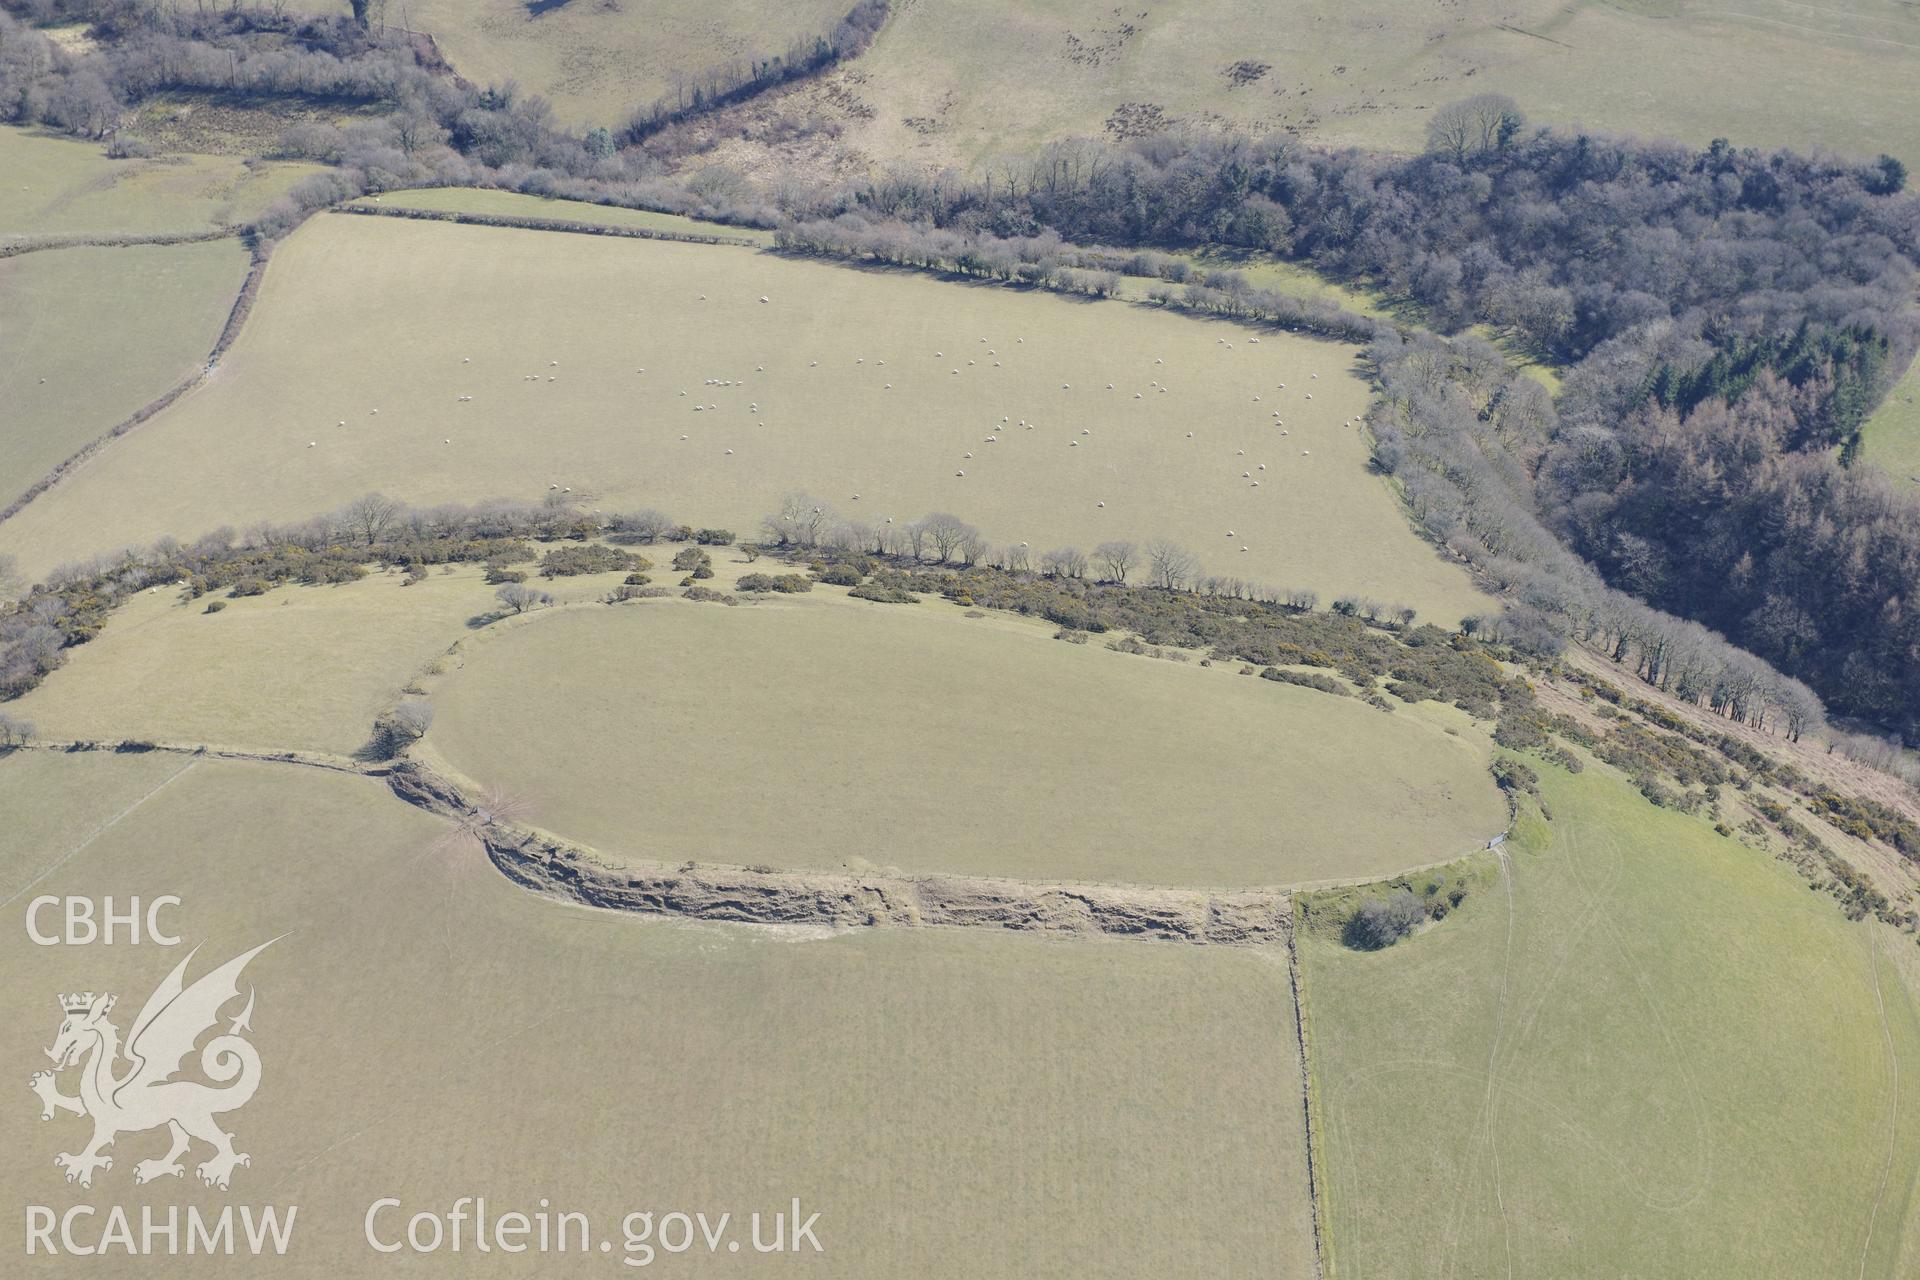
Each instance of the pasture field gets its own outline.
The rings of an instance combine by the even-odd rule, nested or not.
[[[502,190],[466,187],[441,187],[388,192],[355,200],[352,204],[496,216],[561,220],[676,234],[721,235],[750,240],[760,245],[771,245],[774,233],[763,229],[733,226],[673,214],[537,196]]]
[[[1038,5],[959,6],[900,3],[870,51],[820,85],[803,91],[797,109],[844,115],[846,144],[867,156],[975,166],[1026,154],[1049,139],[1189,126],[1291,131],[1323,144],[1417,151],[1432,109],[1479,92],[1509,93],[1536,120],[1675,138],[1699,145],[1722,135],[1744,145],[1818,147],[1870,157],[1885,150],[1920,163],[1911,119],[1920,107],[1920,16],[1897,0],[1870,0],[1843,8],[1764,0],[1732,10],[1699,0],[1634,0],[1625,4],[1474,0],[1441,8],[1373,1],[1307,0],[1281,9],[1252,0],[1204,0],[1172,7],[1120,8],[1094,0],[1052,0]],[[1834,92],[1837,85],[1871,86],[1871,92]]]
[[[415,29],[428,31],[462,77],[482,85],[512,81],[548,99],[564,123],[619,128],[635,110],[676,89],[679,77],[724,64],[786,53],[791,42],[830,31],[852,7],[852,0],[795,0],[772,10],[751,0],[705,0],[629,6],[617,0],[412,0],[406,21]]]
[[[538,617],[468,647],[463,666],[432,688],[438,717],[425,743],[455,770],[526,805],[535,824],[591,846],[616,866],[622,857],[821,869],[877,869],[1146,884],[1247,887],[1377,875],[1457,856],[1505,827],[1506,812],[1480,749],[1412,713],[1386,715],[1356,700],[1181,663],[1054,642],[1052,626],[999,614],[968,620],[950,603],[881,607],[825,590],[734,609],[672,601]]]
[[[36,948],[17,925],[0,942],[9,981],[0,1000],[22,1074],[0,1126],[9,1153],[0,1190],[14,1204],[160,1204],[299,1206],[287,1257],[91,1258],[99,1275],[338,1276],[394,1266],[412,1275],[473,1277],[621,1273],[624,1213],[729,1212],[743,1238],[748,1214],[804,1203],[824,1254],[653,1257],[665,1273],[791,1274],[797,1267],[850,1276],[1308,1274],[1312,1255],[1293,1019],[1285,966],[1251,950],[1036,938],[964,931],[822,932],[669,922],[567,907],[517,888],[374,780],[268,764],[21,751],[0,760],[0,811],[35,813],[48,795],[85,797],[74,823],[119,819],[90,838],[10,823],[0,833],[0,873],[13,894],[54,855],[63,860],[34,894],[178,894],[179,947]],[[189,976],[277,936],[245,973],[257,996],[250,1027],[264,1067],[258,1095],[221,1119],[251,1159],[225,1194],[186,1178],[133,1186],[133,1164],[162,1150],[164,1134],[124,1134],[90,1190],[64,1184],[51,1156],[85,1141],[75,1116],[42,1124],[24,1079],[59,1024],[58,991],[115,991],[120,1029],[189,946],[204,943]],[[613,1256],[526,1258],[474,1251],[379,1257],[363,1242],[363,1216],[380,1196],[403,1201],[378,1230],[477,1193],[503,1210],[583,1211]],[[24,1220],[11,1213],[0,1246],[19,1256]],[[155,766],[175,776],[156,792]]]
[[[1910,1086],[1920,1042],[1914,995],[1888,955],[1912,952],[1911,940],[1848,921],[1785,866],[1712,833],[1702,822],[1650,806],[1614,772],[1594,765],[1578,776],[1537,764],[1552,823],[1526,818],[1509,844],[1510,892],[1488,854],[1475,860],[1485,882],[1454,916],[1382,952],[1354,952],[1321,930],[1304,931],[1300,946],[1324,1195],[1336,1277],[1524,1275],[1871,1276],[1905,1275],[1920,1175],[1920,1117]]]
[[[1879,467],[1894,479],[1909,483],[1920,483],[1920,360],[1916,360],[1863,427],[1863,443],[1861,458]]]
[[[5,125],[0,128],[0,217],[0,245],[45,238],[110,237],[189,233],[248,221],[286,193],[295,182],[319,170],[319,166],[293,162],[261,162],[250,165],[232,156],[180,155],[134,160],[110,160],[100,144]]]
[[[54,466],[192,373],[208,357],[245,279],[249,255],[236,239],[166,246],[74,247],[0,258],[0,429],[0,507],[47,474]]]
[[[1139,307],[799,261],[740,249],[337,215],[313,219],[278,250],[248,324],[212,378],[0,527],[0,546],[34,574],[78,555],[267,519],[298,520],[376,489],[417,504],[572,490],[576,505],[613,511],[649,505],[753,535],[784,493],[804,489],[848,519],[875,525],[948,509],[999,543],[1030,541],[1033,550],[1170,536],[1192,549],[1205,572],[1407,604],[1443,626],[1488,607],[1462,570],[1419,539],[1384,481],[1372,473],[1357,421],[1369,399],[1348,346]]]
[[[121,607],[98,638],[71,651],[67,664],[10,708],[34,723],[41,737],[54,740],[117,741],[128,738],[259,750],[290,749],[348,755],[368,741],[374,719],[418,672],[465,632],[466,621],[496,605],[477,568],[464,567],[451,574],[436,573],[409,587],[399,574],[376,574],[351,584],[279,588],[260,596],[230,599],[225,595],[183,603],[175,585],[136,595]],[[203,611],[213,598],[226,606],[214,615]]]
[[[224,591],[191,601],[173,584],[134,595],[115,611],[99,637],[68,652],[68,661],[35,690],[9,704],[8,709],[33,723],[41,739],[60,741],[146,741],[259,751],[294,750],[347,756],[367,743],[375,716],[391,706],[475,626],[496,618],[501,606],[478,566],[443,567],[410,586],[401,572],[375,572],[352,584],[280,587],[261,595],[237,598]],[[615,573],[540,581],[540,587],[562,605],[597,600],[625,576]]]

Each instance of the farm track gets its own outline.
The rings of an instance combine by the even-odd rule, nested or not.
[[[69,456],[0,511],[0,523],[12,517],[116,439],[127,434],[205,382],[240,333],[256,299],[266,269],[268,256],[256,253],[226,321],[207,358],[196,371]],[[225,232],[217,234],[197,234],[183,239],[118,240],[105,243],[115,247],[136,244],[188,243],[226,238],[235,233]]]

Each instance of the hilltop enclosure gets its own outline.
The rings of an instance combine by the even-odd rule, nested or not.
[[[603,857],[862,870],[866,868],[1161,885],[1245,887],[1386,874],[1476,849],[1506,824],[1506,809],[1476,748],[1411,708],[1389,715],[1351,699],[1208,668],[1053,642],[1051,626],[998,615],[966,620],[949,604],[888,608],[818,592],[806,599],[735,610],[673,602],[547,617],[490,638],[433,692],[440,713],[426,745],[463,774],[529,804],[540,827],[589,844]]]

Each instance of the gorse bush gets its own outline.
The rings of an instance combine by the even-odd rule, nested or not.
[[[771,575],[763,573],[751,573],[742,576],[737,583],[739,589],[746,592],[772,592],[789,594],[810,591],[813,586],[812,580],[798,574]]]
[[[612,547],[598,544],[587,544],[553,549],[546,553],[538,563],[539,574],[547,578],[645,569],[653,566],[644,557]]]
[[[1383,898],[1369,899],[1358,908],[1345,927],[1344,938],[1348,945],[1363,950],[1379,950],[1392,945],[1411,933],[1426,920],[1427,914],[1420,898],[1408,890],[1400,889]]]

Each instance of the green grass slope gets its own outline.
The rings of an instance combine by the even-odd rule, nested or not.
[[[100,144],[59,135],[0,125],[0,244],[54,237],[96,238],[187,233],[248,221],[284,194],[296,181],[318,170],[316,165],[282,162],[247,163],[232,156],[180,155],[137,160],[109,160]]]
[[[206,359],[227,318],[247,273],[248,254],[236,239],[179,245],[63,248],[0,259],[0,507],[47,474],[57,464],[191,374]]]
[[[1920,484],[1920,361],[1916,361],[1892,388],[1880,406],[1863,426],[1861,459],[1880,468],[1897,481]]]
[[[1554,821],[1527,820],[1510,843],[1511,895],[1493,878],[1450,920],[1380,953],[1355,953],[1323,934],[1303,938],[1304,986],[1334,1276],[1895,1276],[1920,1174],[1920,1111],[1894,1083],[1920,1061],[1920,1023],[1912,996],[1877,947],[1900,945],[1844,918],[1792,872],[1686,818],[1648,806],[1621,778],[1595,767],[1576,777],[1542,765],[1542,791]]]
[[[634,110],[675,89],[680,77],[739,60],[783,54],[794,40],[828,32],[850,10],[853,0],[795,0],[772,9],[749,0],[671,0],[667,3],[628,4],[618,0],[563,0],[532,5],[525,0],[417,0],[408,7],[407,24],[430,33],[461,75],[479,84],[513,82],[548,99],[565,122],[619,127]]]
[[[1820,147],[1870,156],[1888,150],[1920,164],[1911,121],[1920,101],[1920,17],[1898,0],[1871,0],[1845,8],[1763,0],[1733,10],[1697,0],[1635,0],[1626,4],[1475,0],[1437,8],[1368,0],[1314,0],[1278,7],[1253,0],[1203,0],[1178,6],[1121,8],[1092,0],[970,6],[901,3],[871,50],[812,96],[808,107],[826,111],[851,102],[846,139],[869,156],[973,164],[1021,154],[1063,134],[1099,137],[1155,117],[1166,124],[1292,131],[1326,144],[1417,150],[1432,109],[1479,92],[1510,93],[1534,118],[1703,143],[1722,135],[1748,145]]]

